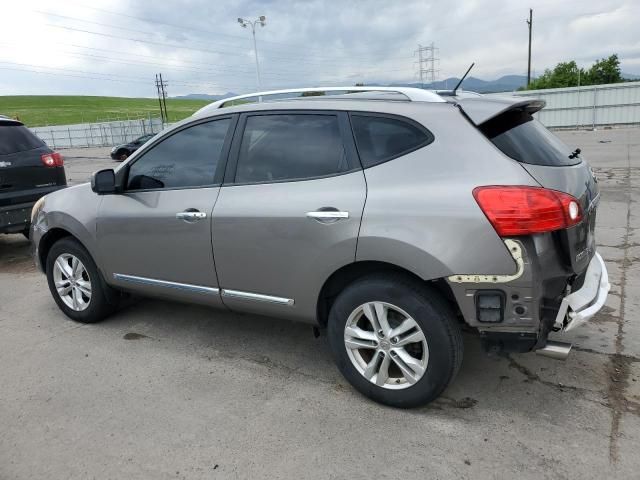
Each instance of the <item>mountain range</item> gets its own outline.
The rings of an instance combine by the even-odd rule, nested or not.
[[[483,93],[511,92],[526,85],[527,76],[523,75],[506,75],[494,80],[483,80],[472,76],[465,79],[462,89]],[[451,77],[444,80],[422,84],[417,82],[409,83],[392,83],[377,81],[367,81],[365,86],[378,86],[413,87],[440,90],[452,89],[459,81],[459,77]],[[220,95],[213,95],[197,93],[173,97],[171,98],[207,100],[214,101],[234,96],[238,94],[231,92]],[[623,78],[630,80],[640,80],[640,75],[622,73]]]

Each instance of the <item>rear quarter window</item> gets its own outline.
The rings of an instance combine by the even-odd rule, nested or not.
[[[520,162],[533,165],[550,166],[569,166],[579,164],[580,158],[569,158],[572,150],[567,146],[528,112],[520,110],[510,110],[480,125],[480,129],[494,145],[506,155]]]
[[[371,114],[352,113],[350,117],[359,155],[364,168],[371,167],[408,153],[431,143],[434,137],[427,129],[408,120],[394,117]]]
[[[27,127],[20,125],[0,125],[0,155],[5,155],[30,150],[44,146],[44,142],[32,133]]]

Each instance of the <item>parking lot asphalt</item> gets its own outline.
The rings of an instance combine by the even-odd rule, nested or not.
[[[474,336],[465,337],[465,356],[459,376],[439,400],[424,408],[405,411],[379,406],[355,392],[332,365],[325,336],[315,340],[309,326],[276,319],[239,315],[157,300],[141,300],[100,324],[84,325],[72,322],[60,312],[49,294],[45,277],[35,270],[23,236],[0,236],[0,479],[65,478],[209,478],[383,478],[398,479],[583,478],[639,478],[640,464],[640,128],[558,133],[571,146],[579,146],[598,174],[602,195],[597,227],[598,250],[606,260],[612,289],[606,308],[587,325],[555,338],[574,342],[574,349],[566,362],[529,354],[488,356]],[[64,151],[70,184],[83,181],[92,171],[114,165],[106,149]]]

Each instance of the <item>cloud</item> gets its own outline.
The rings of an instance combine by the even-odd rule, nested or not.
[[[7,2],[3,10],[0,58],[0,93],[5,94],[90,94],[137,96],[155,96],[154,74],[161,71],[168,80],[170,94],[241,92],[256,90],[254,51],[251,30],[238,26],[237,17],[253,19],[266,14],[268,25],[256,29],[263,88],[366,82],[416,81],[416,45],[434,43],[439,49],[440,78],[462,74],[473,60],[476,64],[473,75],[488,79],[507,74],[525,74],[528,32],[525,21],[530,5],[534,10],[533,69],[539,73],[560,61],[574,59],[584,65],[615,52],[620,54],[624,72],[640,73],[640,49],[636,39],[634,20],[640,17],[640,3],[633,0],[534,0],[530,1],[468,0],[462,2],[365,0],[321,1],[192,0],[157,2],[152,9],[147,1],[119,0],[93,0],[58,2],[35,0],[24,2]]]

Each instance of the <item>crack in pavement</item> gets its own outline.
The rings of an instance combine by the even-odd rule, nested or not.
[[[631,191],[632,187],[631,176],[631,147],[627,144],[627,164],[626,179],[627,210],[625,234],[623,244],[623,261],[621,265],[620,298],[620,305],[615,342],[615,354],[610,356],[610,362],[607,369],[608,377],[608,396],[612,412],[611,428],[609,438],[609,458],[611,463],[617,463],[619,459],[618,440],[620,433],[620,425],[623,412],[629,412],[629,402],[624,395],[624,391],[628,385],[628,381],[630,374],[630,362],[624,358],[623,352],[624,326],[626,299],[627,268],[629,264],[629,242],[631,231]]]

